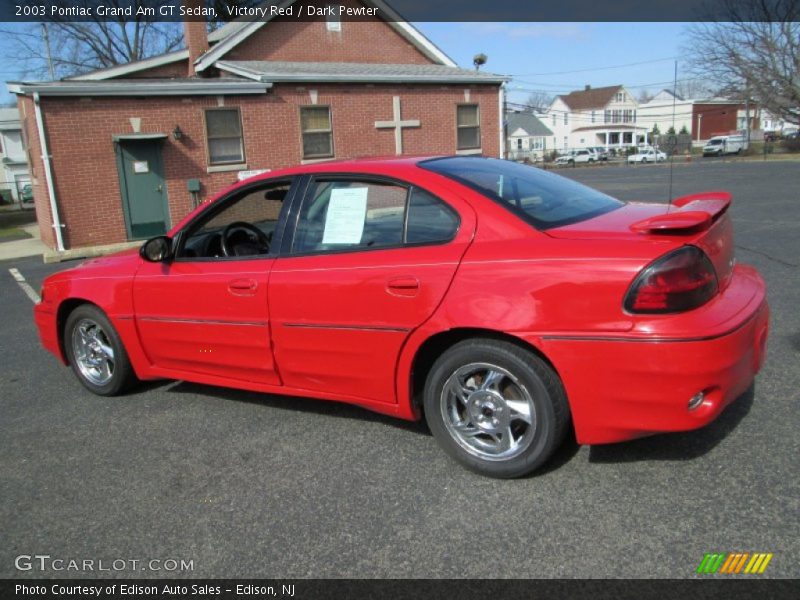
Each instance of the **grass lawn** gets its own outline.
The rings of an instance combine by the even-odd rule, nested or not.
[[[31,238],[32,236],[22,229],[17,227],[8,227],[6,228],[0,228],[0,242],[3,242],[17,240]]]

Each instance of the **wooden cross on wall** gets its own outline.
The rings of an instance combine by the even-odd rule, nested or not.
[[[420,127],[420,121],[417,119],[402,120],[401,113],[400,96],[393,96],[393,120],[389,121],[375,121],[375,128],[391,128],[395,130],[395,152],[397,156],[403,154],[402,133],[402,128],[416,127]]]

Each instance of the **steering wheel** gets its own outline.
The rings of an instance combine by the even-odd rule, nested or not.
[[[237,246],[231,244],[231,238],[233,233],[238,230],[243,230],[255,236],[255,242],[243,245],[253,249],[255,254],[269,250],[270,242],[269,237],[257,227],[249,223],[241,221],[237,221],[227,225],[222,232],[220,241],[222,252],[224,256],[237,256],[241,255],[236,252]],[[240,243],[239,247],[243,246]]]

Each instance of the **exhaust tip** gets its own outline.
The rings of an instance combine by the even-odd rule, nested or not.
[[[688,410],[691,411],[695,410],[701,406],[704,401],[706,396],[704,391],[700,391],[691,398],[688,403]]]

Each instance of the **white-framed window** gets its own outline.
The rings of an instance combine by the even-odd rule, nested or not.
[[[595,110],[591,111],[591,123],[595,123]]]
[[[568,113],[565,113],[563,119],[564,125],[568,125]]]
[[[213,165],[245,163],[245,156],[240,112],[238,108],[215,108],[204,110],[207,139],[208,164]]]
[[[329,106],[300,106],[300,115],[302,142],[302,159],[330,158],[334,156],[331,113]]]
[[[563,139],[563,145],[564,149],[567,149],[568,147],[568,136],[564,136]]]
[[[457,150],[462,150],[479,149],[481,146],[479,106],[476,104],[461,104],[457,106]]]
[[[555,126],[556,124],[556,114],[553,114],[552,117],[552,125]]]
[[[616,101],[619,102],[624,102],[625,100],[625,93],[623,92],[617,92],[615,96]]]

